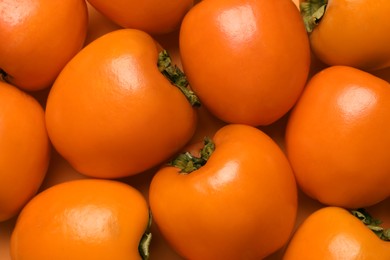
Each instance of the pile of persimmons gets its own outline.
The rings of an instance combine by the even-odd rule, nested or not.
[[[390,3],[386,0],[371,1],[321,0],[168,0],[111,0],[1,0],[0,8],[0,259],[25,260],[106,260],[155,259],[163,260],[330,259],[390,260],[390,151]]]

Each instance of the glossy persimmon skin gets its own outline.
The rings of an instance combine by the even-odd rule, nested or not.
[[[388,149],[390,145],[390,137],[386,131],[390,126],[390,85],[385,81],[361,70],[345,66],[332,66],[319,72],[309,81],[303,94],[291,113],[287,123],[286,132],[286,151],[299,185],[305,193],[324,204],[349,208],[357,208],[373,205],[389,197],[390,191],[386,188],[390,183],[390,163]]]
[[[173,31],[179,28],[181,22],[184,16],[194,4],[194,0],[146,0],[142,1],[128,0],[113,0],[109,1],[101,0],[89,0],[87,1],[104,15],[122,27],[142,30],[151,34],[165,34]]]
[[[341,259],[356,260],[372,260],[370,259],[385,260],[390,259],[390,243],[379,239],[374,232],[369,229],[357,218],[344,208],[336,207],[324,207],[314,212],[305,219],[294,234],[286,249],[283,260],[310,260],[314,259],[323,260],[337,260]]]
[[[18,218],[11,236],[10,249],[12,259],[16,260],[20,259],[33,260],[72,259],[76,260],[91,259],[116,259],[120,260],[141,259],[138,250],[138,246],[143,235],[148,226],[149,212],[147,202],[141,193],[133,187],[118,181],[91,179],[83,179],[64,182],[50,187],[37,195],[24,208]]]
[[[45,125],[45,120],[44,111],[40,104],[31,96],[25,93],[19,89],[7,83],[0,81],[0,169],[0,221],[7,220],[17,215],[23,206],[35,195],[43,181],[46,174],[50,159],[50,151],[51,149]]]
[[[295,181],[289,164],[284,154],[273,140],[261,131],[253,127],[245,125],[227,125],[218,130],[213,139],[216,148],[206,164],[199,169],[188,174],[180,174],[178,168],[171,166],[162,167],[153,177],[149,190],[149,201],[154,221],[163,236],[173,249],[185,259],[227,259],[261,259],[269,255],[284,245],[292,231],[295,221],[297,209],[297,193]]]
[[[180,90],[169,82],[157,68],[157,62],[159,47],[152,37],[144,32],[133,29],[122,29],[107,34],[89,44],[70,61],[58,77],[49,94],[46,109],[46,120],[49,137],[59,153],[78,171],[88,176],[106,178],[117,178],[137,174],[153,167],[167,159],[184,146],[191,138],[194,133],[197,119],[195,110]]]
[[[214,1],[202,1],[193,7],[184,18],[180,30],[179,44],[183,67],[192,88],[199,97],[203,105],[213,114],[222,120],[229,123],[241,123],[255,126],[271,124],[281,117],[291,108],[298,98],[303,88],[307,78],[310,65],[310,53],[308,37],[300,14],[296,6],[291,0],[274,1],[212,0]]]
[[[310,35],[310,41],[313,52],[320,60],[329,65],[345,65],[354,67],[365,70],[376,70],[390,66],[390,37],[389,33],[390,27],[390,1],[382,0],[376,1],[374,5],[369,1],[328,0],[325,13],[321,19],[317,27],[314,28]]]
[[[87,7],[84,0],[69,0],[63,1],[41,0],[2,0],[0,4],[0,38],[3,42],[0,47],[0,69],[4,71],[7,75],[5,78],[8,82],[25,90],[32,91],[40,90],[51,86],[58,74],[65,65],[83,46],[86,35],[88,20]]]

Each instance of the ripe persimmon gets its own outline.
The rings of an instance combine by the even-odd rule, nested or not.
[[[180,28],[179,48],[182,61],[183,69],[193,90],[199,97],[202,103],[213,115],[226,122],[248,124],[253,126],[268,125],[282,117],[295,103],[302,91],[308,76],[310,65],[310,52],[308,36],[305,30],[303,21],[295,4],[290,0],[269,1],[265,0],[213,0],[198,2],[185,16]]]
[[[201,151],[197,150],[199,144],[192,144],[185,153],[181,154],[170,163],[159,169],[153,177],[149,190],[149,202],[154,221],[163,236],[176,252],[186,259],[234,259],[262,259],[279,249],[286,243],[293,229],[297,212],[297,192],[295,180],[289,163],[281,149],[271,138],[255,127],[237,124],[229,124],[219,129],[211,139],[206,139],[205,144]]]
[[[374,5],[370,0],[359,1],[339,0],[301,0],[300,9],[310,37],[311,48],[314,54],[323,62],[329,65],[344,65],[372,71],[390,66],[390,34],[388,33],[390,29],[390,2],[387,0],[376,0]]]
[[[64,68],[51,88],[46,105],[46,120],[49,137],[57,151],[79,172],[92,177],[111,178],[118,178],[136,174],[151,168],[167,159],[184,146],[191,138],[195,131],[197,118],[196,110],[182,92],[163,74],[165,69],[159,68],[158,63],[167,59],[154,39],[145,32],[134,29],[120,29],[104,35],[89,44],[74,57]]]
[[[45,125],[44,111],[41,105],[31,96],[16,87],[4,82],[0,81],[0,178],[0,221],[4,221],[16,215],[20,210],[36,193],[41,185],[46,174],[50,159],[50,151],[51,149]]]
[[[283,260],[325,260],[356,259],[369,260],[373,259],[378,260],[385,260],[390,259],[390,242],[381,240],[373,231],[375,229],[383,229],[374,223],[371,215],[364,211],[358,210],[349,211],[343,208],[337,207],[324,207],[310,214],[297,229],[287,247]],[[390,233],[387,239],[390,239]]]
[[[0,38],[2,42],[0,46],[0,73],[6,81],[25,90],[33,91],[43,89],[50,86],[66,63],[82,48],[86,36],[88,16],[86,2],[83,0],[68,0],[64,1],[42,0],[2,0],[0,4]]]
[[[38,194],[26,204],[18,217],[11,236],[10,247],[11,256],[13,260],[23,259],[27,260],[80,259],[114,259],[119,260],[142,259],[140,253],[148,255],[148,250],[138,252],[139,248],[147,250],[150,239],[149,228],[150,224],[149,209],[144,196],[136,189],[129,185],[118,181],[93,179],[84,179],[69,181],[54,185]]]
[[[387,131],[390,127],[390,87],[389,83],[367,72],[349,66],[333,66],[324,69],[313,76],[308,83],[301,97],[289,116],[286,128],[285,142],[287,154],[295,174],[298,184],[305,193],[324,204],[349,208],[367,207],[375,204],[389,197],[390,175],[390,159],[388,149],[390,145],[390,136]]]
[[[107,17],[122,27],[142,30],[153,35],[158,34],[163,34],[171,32],[179,28],[181,22],[184,16],[193,5],[195,0],[145,0],[141,1],[129,0],[113,0],[109,1],[103,0],[88,0],[88,2],[100,12]]]

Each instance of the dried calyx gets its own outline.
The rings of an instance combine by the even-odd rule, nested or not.
[[[382,222],[379,220],[374,218],[364,209],[359,209],[355,210],[352,210],[351,213],[356,217],[371,230],[381,239],[385,241],[390,241],[390,229],[384,229],[384,228],[380,226]]]
[[[152,232],[151,234],[150,229],[152,222],[152,215],[150,211],[149,212],[149,220],[145,231],[140,241],[138,248],[139,253],[142,259],[143,260],[148,260],[150,256],[150,245],[152,237]]]
[[[200,168],[204,165],[205,165],[208,160],[215,149],[215,145],[214,143],[210,138],[206,137],[204,140],[204,145],[202,149],[200,151],[200,155],[201,156],[197,157],[193,155],[189,152],[187,152],[180,154],[170,162],[168,164],[175,167],[179,168],[181,174],[188,174]]]
[[[189,84],[185,75],[183,71],[180,70],[177,66],[172,64],[172,61],[167,51],[163,49],[159,54],[158,61],[157,65],[160,72],[174,85],[179,88],[189,101],[192,106],[198,107],[200,106],[200,102],[198,98],[194,92],[189,88]]]
[[[300,4],[300,10],[306,29],[308,33],[311,33],[316,26],[317,26],[324,15],[326,10],[326,8],[328,1],[326,0],[305,0],[307,1],[302,1]]]

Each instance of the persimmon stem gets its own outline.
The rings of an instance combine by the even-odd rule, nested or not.
[[[318,25],[323,16],[324,16],[328,0],[305,0],[307,1],[302,1],[300,4],[300,10],[306,29],[307,32],[310,33],[312,32],[314,28]]]
[[[352,210],[351,213],[356,217],[371,230],[381,239],[385,241],[390,241],[390,229],[385,229],[379,225],[382,223],[380,220],[374,218],[364,209],[361,208],[356,210]]]
[[[143,260],[148,260],[150,256],[150,250],[149,250],[152,237],[152,232],[151,234],[150,229],[152,222],[152,215],[150,211],[149,212],[149,218],[147,226],[145,231],[141,239],[139,244],[138,249],[140,255]]]
[[[170,162],[168,164],[175,167],[179,168],[181,174],[188,174],[200,168],[204,165],[205,165],[208,160],[215,149],[215,145],[213,141],[209,138],[205,137],[204,141],[204,145],[202,149],[200,151],[200,156],[198,157],[192,155],[191,153],[187,152],[180,154]]]
[[[188,87],[189,83],[183,71],[180,70],[177,66],[172,64],[172,61],[167,51],[163,50],[159,53],[158,62],[158,68],[161,73],[174,85],[179,88],[189,101],[192,106],[196,107],[200,107],[200,102],[198,98],[194,92]]]

